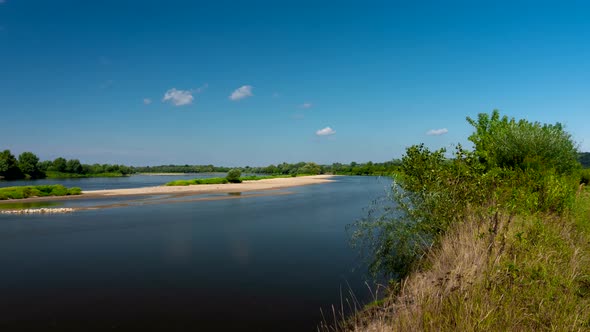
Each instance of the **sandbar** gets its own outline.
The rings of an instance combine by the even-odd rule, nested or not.
[[[205,193],[219,193],[242,192],[267,190],[287,188],[291,187],[332,182],[332,175],[316,175],[314,176],[307,176],[283,178],[277,178],[249,181],[245,181],[241,183],[215,184],[207,184],[183,186],[160,186],[124,189],[111,189],[103,190],[83,191],[81,196],[119,196],[140,195],[163,194],[190,193],[194,194]]]
[[[98,190],[83,191],[81,195],[63,196],[36,197],[14,200],[0,200],[0,204],[4,203],[21,202],[29,202],[55,200],[64,200],[90,198],[101,198],[123,196],[135,196],[148,195],[171,194],[180,195],[226,193],[232,193],[273,190],[301,186],[333,182],[334,175],[316,175],[312,176],[306,176],[283,178],[277,178],[249,181],[245,181],[241,183],[215,184],[209,184],[182,186],[158,186],[134,188]]]

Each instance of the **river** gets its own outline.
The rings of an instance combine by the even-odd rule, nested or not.
[[[243,195],[239,198],[210,200],[180,201],[161,196],[96,199],[79,199],[54,203],[63,206],[99,206],[112,204],[112,207],[60,215],[0,215],[0,313],[0,330],[45,330],[66,331],[109,330],[282,331],[314,331],[322,319],[320,308],[331,318],[332,305],[338,307],[351,291],[363,303],[372,298],[365,283],[366,268],[357,258],[357,252],[350,248],[345,227],[366,214],[366,208],[372,200],[384,194],[392,180],[375,177],[335,177],[336,182],[279,190],[284,195]],[[66,185],[92,189],[106,189],[160,184],[180,177],[133,176],[125,178],[125,183],[115,181],[108,186],[109,179],[70,179]]]

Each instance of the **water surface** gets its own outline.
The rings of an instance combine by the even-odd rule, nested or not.
[[[227,173],[195,173],[193,174],[155,175],[135,175],[120,177],[86,178],[47,179],[28,180],[0,181],[0,188],[4,187],[34,185],[46,185],[61,184],[67,187],[79,187],[83,190],[93,190],[114,189],[133,188],[157,186],[176,180],[188,180],[198,178],[224,177]]]
[[[368,299],[362,268],[348,242],[345,226],[365,214],[364,209],[372,199],[383,194],[390,181],[373,177],[337,177],[336,182],[287,189],[293,194],[231,198],[222,200],[135,205],[57,215],[0,216],[0,263],[3,268],[0,278],[0,330],[11,331],[29,329],[63,331],[109,330],[120,331],[136,330],[257,331],[313,331],[321,320],[320,309],[330,312],[332,305],[340,305],[341,292],[348,293],[349,288],[362,300]],[[81,199],[67,204],[103,204],[94,200]],[[108,198],[115,202],[125,202],[131,198]],[[144,197],[157,200],[163,197]]]

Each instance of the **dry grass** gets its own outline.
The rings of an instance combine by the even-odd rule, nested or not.
[[[466,220],[449,231],[437,248],[433,248],[427,257],[422,260],[421,268],[403,281],[391,296],[377,305],[358,312],[337,327],[322,328],[326,331],[565,331],[590,331],[590,193],[586,190],[578,198],[577,204],[570,214],[560,217],[546,214],[514,217],[499,213],[488,214],[470,213]]]

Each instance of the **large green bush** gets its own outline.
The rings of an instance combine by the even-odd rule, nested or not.
[[[475,153],[489,169],[494,167],[509,168],[532,169],[536,170],[549,168],[553,168],[560,173],[567,173],[579,167],[578,152],[570,134],[566,132],[560,122],[553,125],[527,121],[523,119],[517,121],[513,118],[510,119],[506,116],[500,117],[499,111],[494,110],[491,115],[484,113],[479,114],[477,120],[467,117],[467,120],[476,130],[468,139],[475,144]]]
[[[240,183],[242,182],[240,178],[241,176],[241,171],[238,169],[231,169],[227,174],[226,179],[231,183]]]
[[[571,206],[580,178],[575,145],[570,136],[561,125],[545,125],[500,117],[499,111],[493,111],[491,115],[480,114],[477,121],[468,118],[468,122],[475,127],[475,132],[468,138],[474,143],[475,151],[466,151],[459,145],[453,158],[446,158],[444,149],[432,152],[423,145],[409,147],[402,160],[401,175],[392,187],[391,195],[371,208],[367,216],[350,226],[353,245],[360,247],[369,259],[370,272],[396,278],[405,277],[425,253],[434,246],[454,223],[463,221],[468,213],[494,213],[501,209],[511,214],[518,213],[530,214],[542,211],[554,213],[564,213]]]

